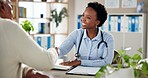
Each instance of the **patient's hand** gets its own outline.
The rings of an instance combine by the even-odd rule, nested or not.
[[[26,75],[26,78],[49,78],[49,77],[40,73],[33,70],[29,70]]]
[[[79,60],[72,60],[74,61],[69,61],[60,63],[61,65],[70,66],[77,66],[81,64],[81,61]]]

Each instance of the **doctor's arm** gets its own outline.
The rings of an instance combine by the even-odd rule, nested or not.
[[[89,60],[77,60],[69,61],[61,63],[61,65],[70,66],[76,66],[80,65],[87,66],[103,66],[109,64],[113,63],[112,62],[112,61],[114,54],[113,41],[110,41],[108,44],[108,52],[106,56],[104,57],[103,58],[103,59]],[[105,51],[104,50],[104,52],[105,52]],[[106,52],[107,52],[107,51],[106,50]]]
[[[65,55],[72,49],[76,42],[77,34],[76,30],[75,30],[71,33],[70,33],[66,39],[67,40],[63,40],[65,41],[60,45],[58,49],[59,49],[60,53],[59,51],[59,56],[64,56]]]
[[[71,66],[76,66],[80,65],[87,66],[103,66],[109,64],[111,64],[114,56],[114,39],[112,38],[108,38],[108,40],[106,41],[108,44],[108,49],[105,51],[104,49],[103,54],[104,55],[106,56],[102,58],[104,59],[89,60],[77,60],[69,61],[61,63],[62,65]],[[106,52],[107,55],[105,55]]]

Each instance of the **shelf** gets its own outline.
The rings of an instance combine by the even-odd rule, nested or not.
[[[56,46],[61,44],[62,41],[67,37],[68,33],[68,17],[62,19],[62,22],[58,25],[60,26],[56,27],[55,22],[49,20],[51,16],[51,10],[56,9],[58,13],[60,12],[63,7],[66,7],[67,11],[68,9],[68,0],[61,0],[64,2],[54,2],[54,0],[47,0],[47,2],[44,2],[40,0],[17,0],[13,3],[15,8],[14,9],[14,13],[15,19],[18,23],[22,23],[22,21],[29,20],[33,26],[34,27],[34,31],[29,33],[31,33],[31,35],[42,35],[40,36],[47,35],[51,35],[53,38],[53,40],[51,40],[52,45]],[[41,33],[43,32],[43,34],[39,34]],[[61,39],[61,40],[58,39],[62,38]]]
[[[109,13],[109,15],[143,15],[145,13]]]
[[[45,19],[49,20],[51,18],[40,18],[28,17],[24,18],[20,17],[19,19]]]
[[[104,23],[103,27],[100,27],[104,30],[110,32],[122,32],[137,33],[143,33],[144,22],[142,22],[146,19],[144,19],[145,15],[144,13],[110,13],[109,12],[108,17],[107,21]]]
[[[125,34],[129,33],[136,34],[142,34],[142,32],[116,32],[110,31],[110,33],[118,33]]]
[[[101,28],[105,30],[103,31],[107,31],[112,34],[115,40],[115,49],[119,50],[122,49],[132,47],[132,49],[128,51],[127,50],[127,54],[132,56],[137,53],[137,49],[142,48],[144,53],[146,50],[145,43],[146,45],[145,41],[146,33],[146,17],[145,13],[110,13],[108,14],[108,18],[107,20],[103,26],[105,26]]]
[[[47,33],[45,34],[37,33],[32,35],[69,35],[66,33],[57,33],[53,34]]]
[[[68,2],[48,2],[46,3],[57,4],[68,4]]]
[[[57,4],[68,4],[68,2],[50,2],[38,1],[19,1],[19,3],[22,2],[22,3],[26,2],[31,3],[43,3],[54,4],[52,3]]]

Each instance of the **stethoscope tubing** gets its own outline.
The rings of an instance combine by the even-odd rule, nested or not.
[[[99,49],[99,48],[102,43],[104,43],[107,49],[107,52],[106,57],[108,54],[108,46],[106,41],[104,41],[103,36],[103,32],[101,31],[100,30],[101,34],[101,38],[102,38],[101,42],[98,43],[97,49]],[[83,30],[80,40],[78,47],[77,53],[75,53],[75,57],[78,59],[80,56],[79,51],[81,44],[84,33],[84,32]],[[102,56],[103,56],[103,55],[99,58],[104,59]]]

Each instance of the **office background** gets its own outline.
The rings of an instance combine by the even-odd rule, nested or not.
[[[26,15],[19,15],[23,17],[22,18],[18,17],[19,12],[18,14],[16,11],[16,16],[17,22],[21,23],[22,20],[30,19],[31,22],[36,22],[32,25],[36,26],[37,30],[40,29],[39,26],[44,25],[48,25],[48,24],[44,22],[48,22],[50,23],[50,33],[48,33],[49,30],[47,30],[43,33],[45,33],[43,41],[50,44],[51,45],[47,45],[49,44],[42,46],[41,42],[37,40],[41,40],[41,36],[44,34],[36,34],[34,35],[35,39],[42,47],[46,49],[50,47],[57,46],[57,48],[68,35],[71,32],[75,29],[77,29],[79,20],[78,17],[79,16],[83,13],[86,7],[88,2],[92,1],[96,1],[105,5],[105,1],[111,2],[112,1],[119,1],[119,6],[116,8],[110,7],[109,9],[107,6],[107,10],[109,14],[109,16],[108,18],[110,17],[116,20],[112,20],[114,21],[118,21],[117,17],[121,16],[122,17],[130,19],[133,19],[133,17],[135,21],[138,15],[138,19],[142,18],[142,22],[141,28],[138,31],[134,30],[131,29],[131,31],[127,30],[119,30],[121,31],[115,30],[119,28],[115,27],[114,28],[114,29],[109,30],[103,29],[113,34],[115,37],[115,49],[122,49],[131,48],[131,50],[129,50],[128,49],[127,54],[132,55],[137,52],[136,50],[141,47],[143,48],[143,57],[148,57],[148,52],[147,54],[148,48],[148,43],[147,39],[148,35],[148,29],[147,24],[148,26],[148,19],[147,21],[148,15],[148,1],[146,0],[58,0],[59,2],[53,2],[57,0],[47,0],[46,2],[42,2],[41,0],[20,0],[16,0],[16,6],[18,6],[22,8],[24,7],[27,9]],[[68,12],[68,17],[64,18],[63,21],[57,29],[56,31],[55,28],[51,26],[52,22],[46,20],[46,18],[50,18],[50,11],[52,9],[59,8],[57,9],[61,8],[66,7]],[[141,2],[144,2],[143,10],[142,13],[137,13],[137,6],[135,7],[123,7],[122,4],[123,2],[121,1],[136,1],[136,5]],[[74,58],[74,51],[75,53],[74,47],[68,55],[68,59],[70,60]],[[41,5],[36,7],[32,5],[32,2],[37,4],[42,4],[44,9],[41,9]],[[32,9],[31,8],[29,12],[28,9],[28,7],[31,7]],[[33,10],[37,10],[38,11],[31,12]],[[61,5],[59,6],[58,7],[54,5]],[[114,26],[116,24],[114,24],[110,27]],[[108,19],[107,21],[109,26],[109,24]],[[130,29],[130,27],[126,27],[129,29]],[[38,19],[40,18],[42,18],[43,19]],[[141,29],[143,30],[139,31]],[[37,18],[37,21],[34,20],[36,20]],[[125,24],[124,25],[126,28]],[[27,3],[27,7],[26,6]]]

